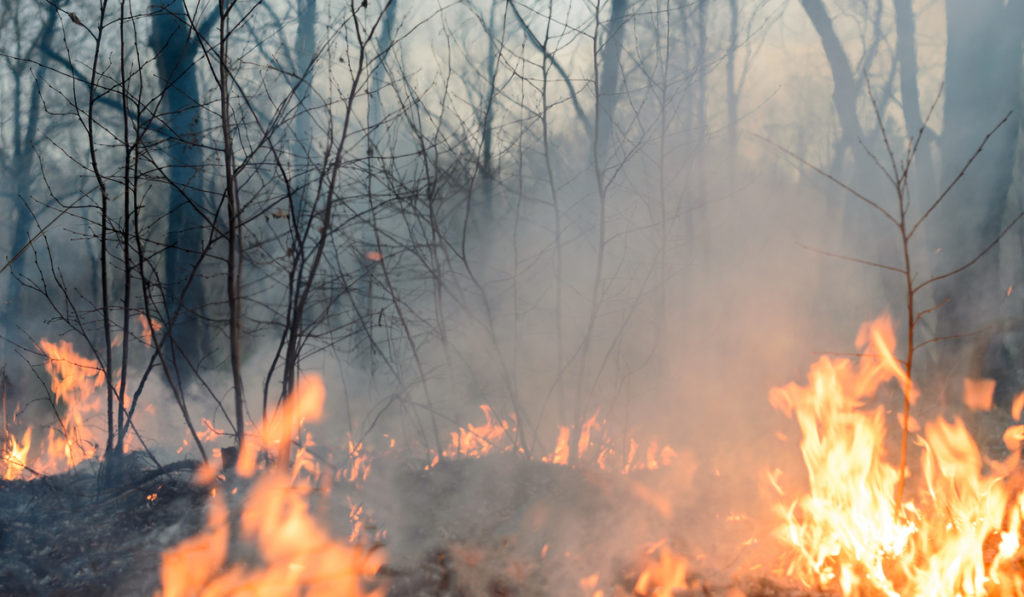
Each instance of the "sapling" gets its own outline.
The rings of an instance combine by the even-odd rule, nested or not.
[[[902,504],[906,478],[910,411],[913,387],[912,376],[916,351],[926,345],[953,337],[936,337],[921,342],[917,333],[923,317],[940,309],[949,299],[943,299],[925,308],[921,307],[921,293],[935,283],[957,276],[974,265],[994,248],[1000,241],[1024,216],[1024,212],[1019,213],[982,249],[954,268],[934,275],[920,282],[915,281],[917,273],[912,258],[917,254],[912,242],[923,225],[961,180],[976,158],[980,155],[989,139],[1007,122],[1013,112],[1008,113],[988,132],[969,159],[965,162],[954,177],[918,216],[911,215],[910,171],[928,129],[927,124],[942,93],[941,87],[918,131],[909,138],[902,157],[897,157],[875,98],[869,91],[873,111],[884,145],[887,165],[861,143],[879,171],[884,175],[895,197],[895,210],[867,196],[828,172],[764,137],[759,137],[802,165],[812,170],[882,215],[896,229],[900,254],[898,267],[876,261],[821,251],[825,255],[880,269],[900,276],[904,292],[902,308],[907,319],[904,358],[900,360],[905,372],[902,381],[903,406],[901,424],[899,479],[895,499],[897,505]]]

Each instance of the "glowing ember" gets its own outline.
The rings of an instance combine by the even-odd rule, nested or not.
[[[882,383],[899,378],[901,387],[909,382],[893,354],[895,343],[890,320],[883,318],[863,328],[857,344],[865,354],[857,366],[847,359],[822,358],[811,367],[807,386],[793,384],[773,390],[770,400],[775,407],[796,419],[803,433],[801,447],[809,478],[809,491],[778,510],[785,521],[778,535],[793,547],[794,557],[784,572],[811,587],[835,587],[845,595],[880,594],[908,597],[1018,595],[1024,590],[1020,545],[1021,497],[1010,489],[1007,476],[1020,461],[1018,434],[1009,433],[1005,439],[1012,452],[1007,462],[985,462],[961,419],[928,422],[915,442],[921,449],[923,482],[916,498],[901,505],[894,502],[900,475],[897,467],[885,461],[885,419],[883,407],[866,407]],[[968,406],[980,409],[990,404],[989,384],[968,383]]]

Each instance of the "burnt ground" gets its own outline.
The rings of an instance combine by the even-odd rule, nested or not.
[[[158,585],[160,552],[202,528],[205,492],[188,481],[189,471],[156,475],[155,471],[138,470],[117,491],[99,491],[95,473],[77,472],[41,477],[30,480],[0,481],[0,594],[69,596],[104,595],[151,595]]]
[[[383,526],[389,529],[388,562],[377,579],[387,584],[389,597],[553,596],[582,594],[577,580],[598,568],[615,571],[614,596],[627,596],[643,557],[642,542],[672,534],[674,548],[683,553],[694,551],[686,538],[686,527],[710,529],[730,505],[724,495],[699,495],[667,525],[638,494],[637,486],[620,475],[607,475],[505,457],[444,462],[428,472],[399,467],[386,477],[392,504],[379,503]],[[159,587],[160,553],[203,528],[207,490],[191,483],[191,463],[180,463],[156,472],[139,463],[129,466],[117,490],[98,491],[96,471],[81,471],[23,481],[0,482],[0,595],[117,596],[151,596]],[[749,597],[821,595],[782,587],[763,579],[732,580],[703,571],[705,566],[697,562],[689,576],[692,588],[677,595],[737,596],[737,586]],[[671,479],[652,473],[639,480],[645,488],[659,490]],[[632,561],[621,558],[630,552],[640,555]]]

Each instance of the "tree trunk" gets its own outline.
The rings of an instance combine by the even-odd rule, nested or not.
[[[365,216],[368,220],[364,226],[360,259],[359,292],[358,300],[360,307],[358,316],[361,321],[362,333],[356,334],[358,354],[369,369],[372,384],[377,346],[373,331],[375,317],[373,300],[375,272],[380,261],[384,258],[377,244],[377,229],[378,223],[375,210],[373,181],[375,158],[380,138],[380,128],[382,124],[382,103],[380,95],[385,83],[387,57],[392,43],[398,0],[390,0],[386,4],[378,39],[378,53],[371,74],[368,93],[367,140],[368,171],[367,178],[367,205]]]
[[[204,221],[201,215],[203,200],[201,196],[202,165],[200,106],[195,62],[197,43],[191,31],[183,0],[152,0],[152,29],[150,44],[155,51],[162,108],[161,117],[172,137],[165,140],[166,173],[169,190],[164,276],[167,325],[165,329],[171,341],[170,365],[173,370],[166,373],[178,384],[187,381],[191,375],[186,360],[197,361],[204,343],[200,321],[204,303],[200,277],[191,275],[198,268],[202,251]]]
[[[738,50],[738,27],[739,17],[738,0],[729,0],[729,9],[730,13],[728,47],[726,58],[726,92],[728,137],[730,166],[730,180],[734,181],[737,155],[738,155],[737,138],[738,116],[738,94],[736,84],[735,66],[736,62],[736,54]]]
[[[857,96],[855,83],[849,60],[834,29],[830,18],[822,0],[801,0],[801,4],[819,36],[830,67],[834,84],[833,101],[841,128],[841,134],[835,145],[834,163],[839,165],[846,150],[852,148],[862,135],[856,111],[856,100]]]
[[[14,74],[15,84],[13,96],[14,143],[10,160],[8,174],[13,181],[14,192],[12,209],[14,216],[14,226],[8,258],[14,259],[10,267],[6,301],[3,306],[3,327],[8,337],[12,337],[21,320],[21,285],[20,278],[23,273],[24,254],[16,259],[16,254],[28,244],[34,219],[31,207],[31,196],[36,147],[40,117],[43,108],[41,95],[47,71],[47,53],[43,48],[49,49],[56,31],[58,11],[56,4],[50,4],[36,46],[40,51],[39,63],[34,72],[34,78],[27,109],[23,113],[22,100],[22,77],[31,70],[24,68]]]
[[[627,19],[628,0],[612,0],[610,17],[606,27],[606,36],[601,57],[601,69],[598,90],[598,114],[596,131],[597,159],[603,162],[613,135],[614,112],[617,103],[623,41]]]
[[[919,74],[916,47],[916,33],[915,18],[912,8],[912,0],[893,0],[897,35],[897,59],[899,63],[900,93],[907,138],[914,142],[920,137],[918,151],[914,158],[915,174],[911,176],[911,190],[912,196],[922,197],[925,201],[936,196],[935,168],[932,157],[932,148],[935,141],[935,135],[922,116],[918,83]]]

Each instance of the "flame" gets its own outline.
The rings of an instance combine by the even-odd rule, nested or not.
[[[200,440],[207,442],[213,441],[225,434],[225,430],[216,428],[210,420],[202,416],[201,421],[203,428],[196,431]],[[187,438],[184,443],[187,447]]]
[[[1015,397],[1012,403],[1011,410],[1012,417],[1016,421],[1020,421],[1021,417],[1022,409],[1024,409],[1024,391]]]
[[[644,451],[640,452],[640,444],[633,438],[629,439],[630,447],[625,457],[620,457],[603,428],[605,421],[597,419],[600,414],[596,412],[581,424],[576,446],[580,464],[593,465],[602,470],[618,470],[625,475],[636,470],[652,470],[671,465],[679,459],[679,454],[669,446],[661,446],[657,440],[652,440]],[[480,458],[492,452],[523,452],[516,444],[516,420],[514,416],[507,420],[498,418],[489,405],[479,405],[485,417],[483,424],[468,424],[449,434],[450,440],[440,455],[433,453],[432,459],[423,469],[430,469],[443,458]],[[541,457],[541,461],[552,464],[570,466],[570,444],[574,426],[559,426],[555,447],[551,453]],[[349,450],[355,468],[358,463],[357,452],[362,446],[353,447],[351,440]]]
[[[28,454],[31,444],[31,429],[30,427],[25,430],[20,444],[13,435],[9,435],[3,450],[2,456],[4,467],[2,478],[5,480],[12,480],[18,478],[27,465]]]
[[[993,399],[996,383],[995,379],[964,379],[964,401],[966,406],[973,411],[989,411],[992,407]]]
[[[603,421],[598,421],[596,412],[581,425],[577,449],[578,456],[581,461],[593,463],[601,470],[619,470],[623,475],[638,470],[653,470],[674,464],[679,458],[679,454],[669,446],[660,446],[657,440],[652,440],[642,453],[640,444],[635,438],[629,437],[629,447],[623,458],[611,447],[612,443],[603,429]],[[542,461],[560,465],[569,465],[570,445],[573,426],[559,426],[559,432],[554,450],[546,456],[542,457]]]
[[[97,360],[78,355],[68,341],[50,342],[44,339],[39,342],[39,347],[47,357],[45,368],[51,377],[51,389],[56,399],[55,409],[59,418],[56,426],[49,429],[39,455],[28,465],[32,437],[31,428],[26,429],[20,442],[9,436],[3,449],[4,479],[9,480],[18,477],[26,468],[37,474],[53,474],[67,470],[95,456],[99,444],[93,430],[86,425],[86,418],[101,410],[101,397],[98,391],[106,382],[106,377]]]
[[[300,378],[293,393],[259,425],[255,436],[246,435],[242,443],[237,465],[237,472],[244,477],[251,477],[255,473],[258,455],[262,449],[278,455],[287,454],[290,449],[290,441],[305,420],[317,420],[321,415],[326,392],[322,380],[317,376],[310,375]],[[283,466],[287,464],[283,458],[279,465]]]
[[[313,489],[311,484],[297,481],[300,471],[309,471],[309,459],[302,456],[310,441],[309,435],[297,454],[295,467],[289,471],[285,463],[278,460],[275,467],[262,471],[247,494],[237,524],[241,540],[258,547],[261,566],[248,568],[244,561],[229,561],[232,512],[224,497],[213,488],[205,530],[162,554],[161,579],[163,597],[255,595],[276,596],[318,596],[384,597],[384,587],[368,590],[364,588],[364,579],[377,573],[383,563],[382,553],[333,540],[309,511],[309,496]],[[295,390],[276,411],[263,421],[254,435],[245,437],[237,465],[240,476],[253,476],[257,470],[257,454],[262,449],[277,449],[291,442],[303,422],[319,419],[326,393],[319,377],[310,376],[301,379]]]
[[[465,428],[460,427],[457,432],[450,432],[450,446],[444,450],[442,456],[447,458],[464,457],[478,458],[487,454],[504,440],[513,437],[516,429],[514,417],[511,421],[497,419],[489,405],[480,405],[486,420],[484,424],[478,425],[468,424]],[[513,446],[510,442],[506,441],[505,451],[511,450]]]
[[[163,326],[160,322],[155,319],[148,317],[144,314],[139,314],[136,319],[140,327],[140,338],[147,347],[151,347],[153,344],[153,340],[154,334],[160,332]]]
[[[350,436],[348,439],[348,449],[349,461],[347,466],[338,474],[344,477],[346,481],[353,484],[357,484],[367,479],[371,470],[371,460],[363,443],[354,441]]]
[[[559,426],[559,433],[554,451],[549,455],[544,457],[542,460],[553,464],[564,465],[568,465],[569,461],[569,445],[571,430],[568,426]]]
[[[292,483],[296,482],[301,478],[307,478],[315,481],[320,479],[321,471],[319,463],[310,450],[315,444],[311,433],[307,432],[304,440],[296,452],[292,466],[291,473]]]
[[[922,484],[915,498],[903,504],[894,503],[901,472],[885,460],[885,414],[882,406],[867,406],[881,384],[894,379],[918,395],[894,355],[895,339],[890,320],[884,317],[862,328],[857,341],[865,354],[856,366],[848,359],[822,358],[811,367],[807,386],[792,384],[771,391],[771,403],[788,416],[794,416],[803,434],[801,449],[808,473],[809,491],[778,510],[784,520],[778,535],[793,548],[794,558],[784,571],[810,587],[835,587],[847,596],[878,593],[896,597],[970,596],[1022,594],[1020,535],[1023,500],[1010,489],[1007,476],[1019,463],[1019,450],[1005,462],[986,463],[961,419],[927,422],[915,441],[921,450]],[[987,406],[991,396],[984,384],[967,384],[966,397],[973,409]],[[1020,433],[1008,432],[1005,443],[1020,445]]]
[[[603,597],[604,593],[602,590],[596,589],[599,581],[599,573],[594,573],[579,580],[578,583],[579,587],[592,597]]]
[[[210,502],[208,507],[206,528],[196,535],[187,539],[174,548],[163,553],[161,565],[161,584],[164,597],[182,597],[199,594],[198,589],[206,585],[226,561],[230,536],[228,520],[229,510],[223,499],[214,497]]]
[[[648,555],[657,554],[657,558],[647,564],[638,577],[633,589],[634,595],[656,597],[671,597],[676,594],[676,590],[684,590],[688,588],[686,577],[688,566],[688,562],[686,558],[674,552],[662,541],[651,547],[648,551]]]

